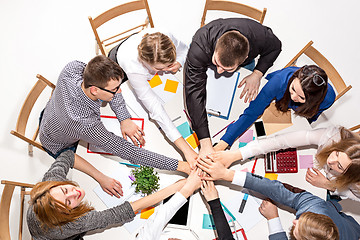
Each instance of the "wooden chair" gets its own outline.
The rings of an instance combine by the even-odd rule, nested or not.
[[[227,11],[244,15],[254,19],[258,21],[262,24],[264,20],[267,10],[265,7],[262,12],[261,10],[260,10],[244,4],[229,1],[223,0],[206,0],[206,1],[203,14],[201,21],[201,26],[202,28],[205,24],[206,15],[208,10],[214,10]]]
[[[328,77],[332,84],[334,86],[337,93],[335,101],[337,100],[353,87],[351,85],[347,86],[343,80],[340,75],[330,62],[317,50],[312,46],[313,42],[312,40],[284,67],[295,66],[296,62],[301,55],[304,54],[312,60],[317,65],[325,71],[328,76]]]
[[[350,128],[349,129],[349,130],[354,131],[359,129],[360,128],[360,124],[357,125]]]
[[[20,213],[19,232],[18,239],[22,239],[22,234],[24,210],[25,195],[29,195],[29,191],[27,189],[31,188],[35,185],[23,183],[3,180],[2,179],[1,184],[4,184],[4,188],[2,194],[0,206],[0,240],[10,240],[10,234],[9,217],[10,207],[13,196],[13,194],[15,187],[20,187]]]
[[[42,76],[38,74],[37,76],[38,80],[30,91],[25,100],[24,104],[23,104],[18,117],[16,127],[14,131],[13,129],[10,133],[29,143],[28,152],[31,157],[33,153],[33,146],[34,146],[42,150],[44,150],[40,142],[36,141],[38,135],[39,127],[38,125],[32,137],[26,137],[26,130],[30,114],[37,100],[47,85],[52,88],[51,95],[56,86],[48,80]],[[37,116],[41,115],[39,113]]]
[[[139,32],[145,28],[149,24],[153,29],[154,26],[147,0],[137,0],[131,2],[125,3],[108,10],[95,18],[93,20],[91,16],[88,17],[93,31],[96,39],[97,47],[97,53],[99,48],[101,52],[105,57],[114,45],[116,43],[126,38],[135,32]],[[117,34],[104,39],[100,38],[98,32],[98,28],[107,22],[121,15],[143,9],[145,9],[147,13],[147,17],[144,23]]]

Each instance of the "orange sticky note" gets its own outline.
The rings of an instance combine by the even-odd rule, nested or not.
[[[199,146],[199,142],[197,137],[195,133],[194,133],[187,138],[186,139],[187,142],[191,145],[193,149],[197,148]]]
[[[158,74],[156,74],[149,82],[151,88],[153,88],[157,86],[162,84],[161,78],[160,78]]]
[[[142,209],[141,212],[140,218],[143,219],[148,219],[154,212],[155,208],[153,207],[147,207],[149,208]]]
[[[171,93],[176,93],[178,86],[179,82],[173,80],[167,79],[166,83],[165,84],[164,91],[173,92]]]
[[[277,180],[278,174],[274,173],[265,173],[265,178],[267,178],[271,180]]]

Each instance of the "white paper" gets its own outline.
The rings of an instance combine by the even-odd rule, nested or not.
[[[246,204],[242,213],[238,212],[244,195],[244,189],[243,192],[237,191],[233,191],[232,197],[231,200],[226,201],[223,203],[234,216],[241,226],[245,231],[245,233],[255,226],[259,222],[264,219],[264,218],[258,210],[260,206],[259,202],[261,202],[261,200],[257,201],[255,197],[249,194]]]
[[[221,77],[215,79],[215,71],[209,68],[206,73],[208,75],[206,89],[207,93],[206,108],[209,112],[218,112],[222,118],[228,119],[231,108],[232,103],[237,85],[240,73],[236,72],[230,77],[219,76]]]
[[[118,164],[119,166],[115,168],[113,172],[108,176],[117,180],[121,183],[123,192],[123,196],[119,198],[115,197],[116,196],[111,196],[107,193],[103,191],[100,185],[94,188],[94,191],[107,207],[110,208],[121,204],[128,200],[129,200],[129,198],[133,196],[135,191],[135,186],[131,186],[132,181],[129,177],[131,173],[129,168],[125,166]]]

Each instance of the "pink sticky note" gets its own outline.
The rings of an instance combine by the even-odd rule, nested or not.
[[[245,169],[239,170],[245,172],[249,172],[248,168],[243,168]]]
[[[252,141],[253,139],[253,130],[249,129],[251,130],[248,130],[241,135],[239,139],[240,142],[248,143]]]
[[[313,166],[313,155],[299,155],[299,161],[300,169],[305,169],[314,167]]]

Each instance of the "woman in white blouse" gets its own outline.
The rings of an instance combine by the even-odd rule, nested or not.
[[[119,45],[110,51],[109,57],[117,62],[125,72],[128,79],[138,98],[148,111],[151,118],[157,122],[165,133],[168,139],[173,142],[184,154],[191,167],[194,167],[197,154],[190,146],[181,135],[167,114],[159,98],[151,88],[148,82],[153,75],[159,72],[168,72],[175,73],[180,70],[184,63],[188,49],[188,46],[174,37],[171,33],[165,32],[160,32],[153,28],[147,29],[131,36],[125,40]]]
[[[223,151],[214,153],[208,156],[215,161],[220,161],[227,167],[231,165],[234,161],[245,159],[272,151],[294,147],[317,145],[318,149],[314,161],[314,168],[307,170],[306,177],[306,181],[315,186],[327,189],[343,198],[349,198],[360,202],[360,137],[348,130],[342,127],[330,127],[304,131],[299,131],[277,135],[266,139],[256,140],[237,150],[233,151]],[[326,175],[325,177],[318,169],[323,169]]]

